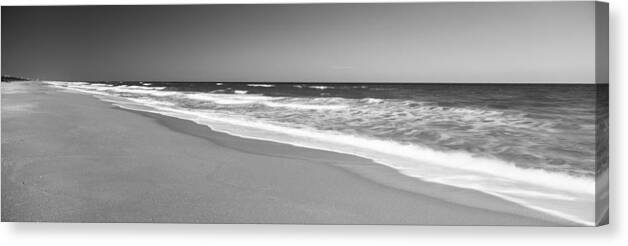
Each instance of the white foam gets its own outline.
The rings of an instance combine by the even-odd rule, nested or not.
[[[161,97],[181,95],[182,93],[174,91],[162,91],[158,90],[161,88],[151,89],[146,89],[146,87],[134,87],[128,86],[130,87],[117,87],[101,88],[107,91],[109,91],[121,93],[140,94],[145,95],[149,95]]]
[[[189,94],[186,94],[186,97],[191,99],[205,101],[209,101],[217,104],[228,105],[257,104],[270,107],[285,108],[304,110],[339,110],[347,108],[349,105],[336,105],[327,103],[323,104],[309,104],[290,101],[286,101],[286,98],[280,97],[270,97],[261,95],[240,93],[234,94],[204,93],[193,93]]]
[[[275,85],[267,84],[247,84],[247,86],[254,87],[267,87],[265,88],[275,87]]]
[[[310,104],[288,103],[284,103],[268,102],[264,102],[261,104],[271,107],[278,107],[295,109],[306,110],[340,110],[344,109],[348,107],[347,105],[320,105]]]
[[[409,176],[420,178],[429,181],[478,190],[505,198],[533,209],[576,222],[588,225],[591,218],[588,214],[570,214],[561,212],[561,204],[554,205],[554,200],[576,200],[584,206],[594,206],[589,202],[593,199],[594,183],[592,179],[575,177],[560,173],[552,173],[538,169],[524,169],[500,160],[473,156],[472,154],[461,152],[440,152],[423,147],[330,132],[324,132],[311,129],[299,129],[240,119],[178,109],[160,108],[155,112],[177,117],[192,120],[209,126],[216,130],[225,132],[237,136],[285,143],[298,146],[352,154],[372,159],[379,163],[392,167]],[[477,178],[441,179],[450,176],[458,176],[462,175],[479,177]]]
[[[388,164],[413,176],[424,176],[424,174],[415,173],[411,171],[417,166],[430,165],[445,167],[458,170],[463,170],[479,174],[490,175],[496,178],[513,180],[527,183],[533,181],[535,185],[577,193],[594,194],[594,180],[584,177],[576,177],[560,173],[549,172],[539,169],[527,169],[518,167],[511,163],[496,159],[475,156],[465,152],[442,152],[415,145],[402,144],[395,142],[361,137],[331,132],[323,132],[311,129],[307,130],[277,126],[271,124],[226,118],[212,117],[206,113],[201,114],[190,111],[160,108],[164,110],[193,115],[197,118],[205,118],[238,126],[247,126],[274,133],[279,132],[293,136],[303,137],[303,140],[314,140],[318,143],[327,143],[320,146],[311,145],[307,147],[323,148],[328,144],[342,146],[342,148],[333,148],[333,150],[350,149],[349,152],[374,159],[388,159],[388,157],[395,157],[394,159],[405,160],[401,162]],[[273,138],[271,134],[267,138]],[[281,139],[271,139],[279,141]]]
[[[167,87],[155,87],[139,86],[127,86],[127,88],[135,89],[146,90],[162,90],[166,88]]]
[[[149,98],[144,97],[142,98],[126,98],[127,100],[138,103],[143,105],[154,106],[166,106],[171,107],[176,105],[176,104],[171,102],[165,101],[160,101]]]
[[[229,94],[207,93],[190,93],[185,95],[186,98],[202,101],[209,101],[218,104],[251,104],[256,103],[261,101],[265,101],[272,100],[272,97],[263,96],[259,95],[237,94]]]
[[[367,103],[371,104],[375,104],[382,103],[383,101],[383,99],[369,98],[363,98],[365,99],[361,99]]]
[[[324,90],[329,88],[333,88],[334,87],[326,86],[306,86],[309,88],[320,90]]]

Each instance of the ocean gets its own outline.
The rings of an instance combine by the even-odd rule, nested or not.
[[[86,93],[128,109],[147,111],[190,120],[206,125],[215,130],[246,138],[259,139],[318,149],[358,155],[395,169],[402,174],[426,181],[481,191],[542,212],[590,226],[594,221],[596,160],[596,128],[600,120],[598,112],[608,112],[608,102],[599,104],[599,86],[591,84],[416,84],[328,83],[285,83],[141,82],[46,82],[52,86],[81,93]]]

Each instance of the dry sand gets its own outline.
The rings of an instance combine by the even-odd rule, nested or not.
[[[423,182],[404,176],[389,168],[359,157],[231,136],[188,121],[154,114],[124,110],[89,96],[58,91],[35,82],[2,83],[2,221],[93,222],[242,223],[369,224],[478,225],[567,225],[571,224],[482,193]]]

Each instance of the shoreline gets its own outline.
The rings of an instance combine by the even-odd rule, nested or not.
[[[264,145],[288,145],[292,153],[274,154],[278,158],[299,159],[299,154],[311,152],[322,152],[357,159],[347,162],[336,163],[332,161],[321,161],[322,164],[331,166],[348,172],[370,182],[374,182],[385,187],[396,189],[413,194],[427,196],[444,201],[466,206],[493,211],[502,212],[560,223],[575,223],[567,222],[562,218],[556,217],[549,218],[553,215],[544,213],[484,192],[420,180],[416,178],[402,174],[398,170],[367,158],[346,153],[315,149],[271,141],[248,138],[233,135],[211,129],[211,127],[188,120],[155,113],[125,108],[113,105],[115,109],[127,111],[153,119],[159,124],[171,130],[217,143],[216,138],[238,138],[250,143],[254,142]],[[260,151],[250,148],[250,144],[239,147],[230,141],[220,145],[247,153],[269,155]],[[453,197],[443,196],[442,193],[460,193],[462,197]],[[303,149],[306,151],[293,151],[296,149]]]
[[[271,188],[271,198],[284,193],[283,189],[291,190],[281,201],[291,204],[288,210],[301,211],[309,205],[310,219],[297,213],[289,216],[271,215],[260,220],[257,216],[242,217],[238,220],[224,219],[237,215],[223,216],[223,220],[200,220],[199,223],[294,223],[317,224],[410,224],[433,225],[441,224],[480,225],[574,225],[559,218],[551,218],[541,213],[481,192],[421,181],[401,174],[393,169],[358,156],[299,147],[273,142],[243,138],[215,131],[204,125],[200,125],[190,121],[152,113],[123,109],[89,96],[62,92],[46,87],[43,94],[54,95],[49,100],[63,101],[67,107],[80,101],[81,113],[90,112],[90,108],[102,107],[96,111],[112,115],[108,123],[134,121],[133,127],[118,126],[120,133],[140,127],[154,136],[165,128],[171,131],[170,135],[177,136],[184,147],[163,143],[179,157],[185,157],[179,152],[206,157],[187,148],[203,151],[211,149],[214,154],[208,156],[223,159],[222,166],[235,164],[240,173],[233,169],[229,174],[237,178],[244,172],[252,178],[267,181],[269,175],[283,184]],[[5,222],[9,216],[5,216],[6,171],[5,164],[5,140],[3,136],[3,207],[2,218]],[[230,180],[255,191],[269,191],[257,187],[265,182],[254,181]],[[204,159],[180,163],[188,168],[186,174],[191,175]],[[191,221],[170,218],[156,222],[195,223]],[[4,116],[2,134],[9,135],[14,133],[7,130]],[[234,163],[234,159],[239,160],[246,156],[249,163]],[[136,216],[130,222],[151,222]],[[250,209],[257,210],[271,204],[253,205]],[[163,139],[158,137],[150,138],[139,145]],[[438,193],[454,194],[451,201]],[[7,100],[3,94],[3,117]],[[194,187],[198,193],[207,193],[199,187]],[[172,170],[172,166],[159,166],[165,170]],[[147,153],[158,154],[146,149],[138,148]],[[264,167],[257,166],[250,170],[251,166],[263,163]],[[310,201],[293,203],[295,199]],[[63,124],[78,124],[81,122],[66,122]],[[31,220],[36,221],[60,221],[56,220]],[[105,149],[112,146],[96,146]],[[322,205],[312,207],[310,203]],[[265,208],[264,210],[273,210],[277,208]],[[158,123],[151,127],[150,122]],[[251,198],[243,195],[244,200]],[[111,138],[112,144],[117,139]],[[311,193],[303,192],[304,188]],[[163,160],[153,158],[158,162]],[[378,208],[388,208],[383,211]],[[309,180],[306,185],[304,179]],[[234,209],[240,212],[245,210]],[[317,220],[324,217],[328,219]],[[224,196],[229,199],[229,194]]]

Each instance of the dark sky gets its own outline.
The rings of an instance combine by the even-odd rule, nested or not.
[[[223,81],[392,82],[594,82],[594,4],[590,2],[548,2],[488,3],[338,4],[258,5],[86,6],[28,7],[2,7],[2,73],[51,80],[146,80],[169,81]]]

